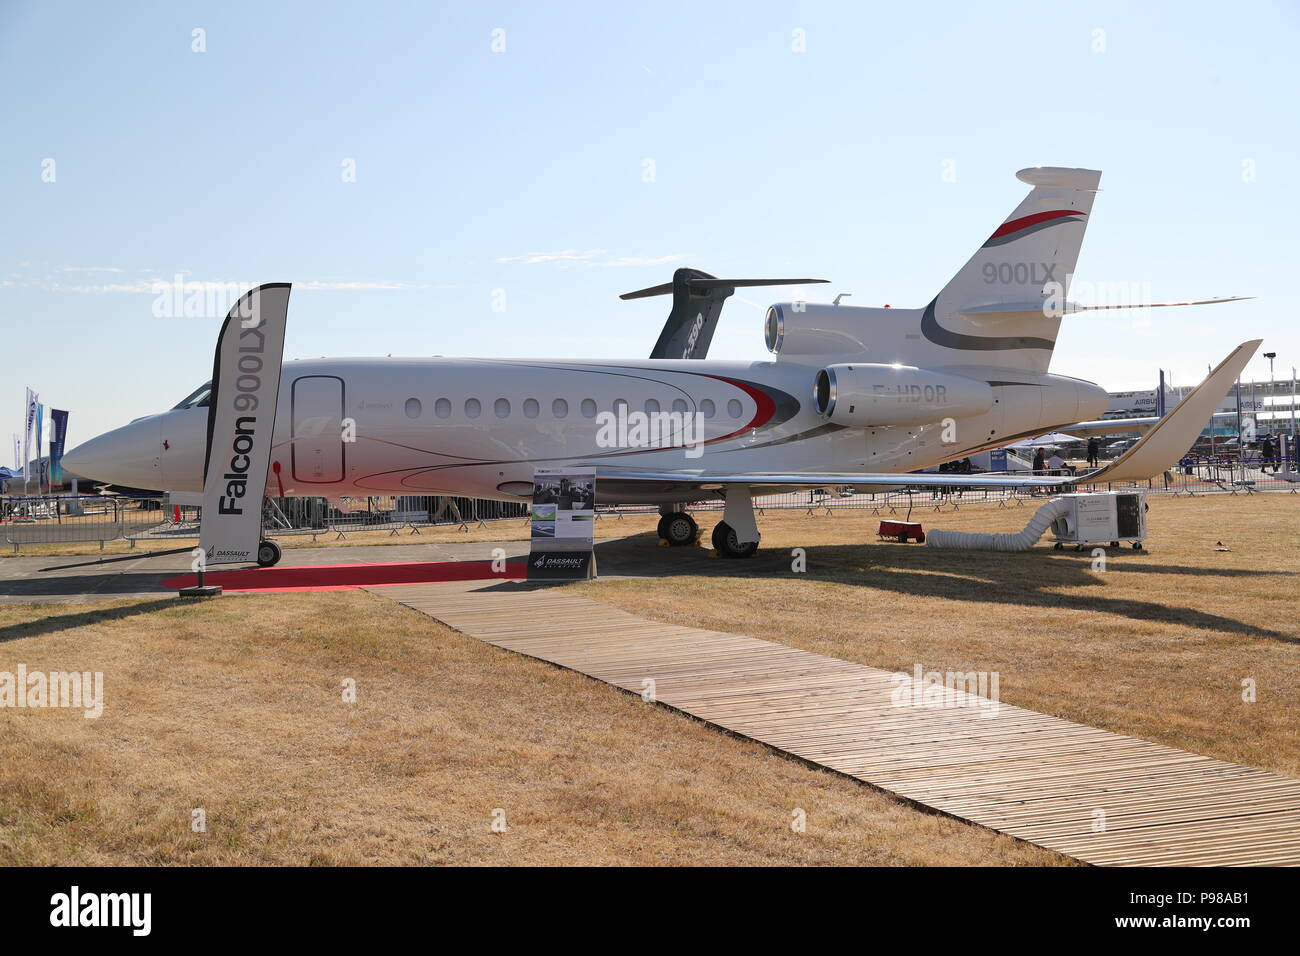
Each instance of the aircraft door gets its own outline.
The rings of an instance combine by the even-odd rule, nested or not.
[[[342,437],[342,423],[345,397],[343,380],[335,376],[303,376],[294,381],[291,392],[292,422],[292,445],[291,460],[294,481],[304,483],[341,483],[345,476],[345,452]]]

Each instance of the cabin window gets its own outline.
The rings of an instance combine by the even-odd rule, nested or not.
[[[653,399],[647,399],[644,406],[644,409],[647,415],[652,415],[660,413],[660,404],[657,400]]]
[[[435,404],[435,412],[438,417],[444,419],[450,417],[452,409],[450,401],[446,398],[439,398]]]
[[[683,399],[674,399],[672,406],[672,412],[680,414],[686,414],[688,411],[688,403]]]
[[[498,398],[494,404],[494,411],[497,418],[504,419],[509,417],[511,409],[510,402],[504,398]]]
[[[586,418],[594,418],[597,413],[597,407],[596,403],[593,399],[587,398],[582,401],[581,406],[582,415]]]
[[[556,398],[552,404],[552,413],[555,418],[560,419],[567,417],[568,411],[567,401],[561,398]]]
[[[415,419],[421,415],[422,411],[422,404],[418,398],[412,397],[406,400],[405,405],[405,413],[408,418]]]
[[[742,404],[739,400],[733,399],[728,402],[727,408],[729,416],[734,419],[737,419],[741,417],[743,409]]]
[[[715,414],[715,409],[714,402],[709,399],[705,399],[700,402],[699,407],[700,411],[706,419],[712,419]]]
[[[464,407],[466,416],[472,419],[476,419],[481,414],[481,404],[477,398],[471,398],[466,400]]]
[[[539,411],[539,404],[536,399],[530,398],[525,400],[523,407],[523,412],[527,418],[534,419],[538,417]]]

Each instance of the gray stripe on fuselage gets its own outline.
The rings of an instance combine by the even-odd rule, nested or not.
[[[921,321],[921,333],[931,342],[946,348],[962,351],[976,351],[1038,349],[1053,350],[1055,341],[1042,338],[1030,337],[994,337],[976,336],[953,332],[941,326],[934,315],[937,297],[925,308]]]
[[[811,429],[783,438],[752,445],[746,445],[738,448],[720,449],[715,453],[726,453],[738,451],[747,451],[762,448],[767,448],[830,434],[849,427],[833,423],[827,423]]]

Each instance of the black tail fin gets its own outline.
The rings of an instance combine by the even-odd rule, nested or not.
[[[649,358],[702,359],[706,356],[725,301],[739,287],[819,283],[829,281],[817,279],[720,279],[696,269],[680,268],[675,271],[672,282],[624,294],[619,297],[626,300],[672,293],[673,306]]]

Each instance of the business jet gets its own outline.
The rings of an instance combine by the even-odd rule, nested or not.
[[[716,550],[728,557],[748,557],[760,542],[752,499],[768,493],[846,486],[867,492],[914,486],[1053,488],[1081,482],[1148,479],[1170,467],[1186,452],[1261,341],[1244,342],[1166,416],[1153,422],[1133,448],[1102,468],[1073,477],[921,473],[924,469],[1048,432],[1116,429],[1116,422],[1099,420],[1109,401],[1101,385],[1048,371],[1063,316],[1096,308],[1068,302],[1069,286],[1102,174],[1094,170],[1036,166],[1016,173],[1031,191],[937,295],[921,308],[869,308],[785,300],[767,308],[763,324],[770,360],[750,362],[703,359],[724,301],[738,286],[816,281],[719,279],[694,269],[679,269],[672,282],[623,296],[673,295],[674,309],[649,360],[414,358],[346,358],[288,361],[280,369],[267,494],[336,497],[381,494],[462,496],[528,502],[536,467],[594,469],[599,502],[658,504],[661,536],[672,545],[692,544],[700,534],[689,505],[722,498],[725,510],[711,537]],[[190,492],[203,491],[207,461],[223,468],[231,453],[208,449],[210,382],[164,413],[140,419],[71,450],[63,460],[68,470],[118,484]]]

